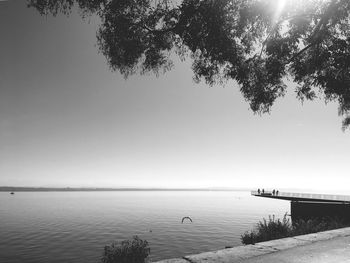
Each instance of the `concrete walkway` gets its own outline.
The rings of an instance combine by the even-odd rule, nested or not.
[[[209,262],[218,263],[288,263],[350,263],[350,228],[344,228],[335,230],[328,231],[282,239],[258,243],[254,245],[250,245],[242,246],[194,255],[189,255],[182,258],[163,260],[155,263],[211,263]]]

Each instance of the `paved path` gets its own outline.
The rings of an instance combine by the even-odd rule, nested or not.
[[[243,263],[274,263],[272,262],[281,263],[350,263],[350,235],[345,237],[339,237],[324,241],[320,241],[309,244],[288,249],[277,252],[255,257],[241,261]]]
[[[158,263],[350,263],[350,228],[344,228],[335,230],[305,235],[258,243],[254,245],[250,245],[242,246],[194,255],[189,255],[182,258],[159,261]]]

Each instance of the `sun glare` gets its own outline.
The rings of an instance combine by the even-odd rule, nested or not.
[[[276,9],[273,19],[274,22],[276,22],[279,18],[286,4],[287,0],[278,0],[277,2]]]

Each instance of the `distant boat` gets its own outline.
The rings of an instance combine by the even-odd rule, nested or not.
[[[14,195],[14,192],[9,193],[12,195]]]

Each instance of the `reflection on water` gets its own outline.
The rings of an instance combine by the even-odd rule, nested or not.
[[[119,241],[131,238],[134,234],[149,241],[153,260],[175,257],[212,250],[221,249],[227,246],[235,246],[240,245],[240,235],[251,228],[264,217],[274,214],[279,217],[290,211],[289,202],[285,201],[251,197],[249,192],[229,191],[127,191],[123,192],[17,192],[14,196],[7,193],[0,193],[0,262],[14,263],[21,262],[45,263],[66,262],[98,262],[102,253],[104,246],[115,240]],[[183,216],[190,216],[193,222],[186,220],[181,223]]]

